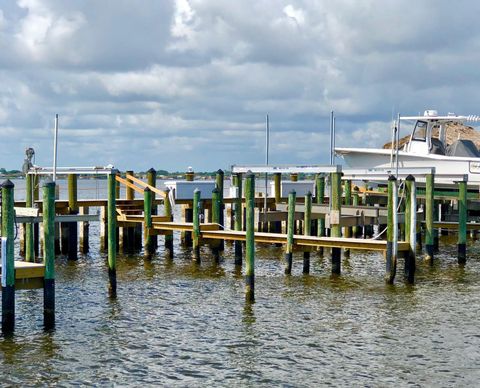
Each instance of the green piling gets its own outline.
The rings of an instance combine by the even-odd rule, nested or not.
[[[45,265],[44,286],[44,326],[46,330],[54,329],[55,323],[55,267],[54,269],[55,258],[55,182],[49,179],[43,185],[43,222],[44,244],[43,264]]]
[[[335,172],[331,174],[331,192],[330,199],[331,203],[330,220],[331,226],[330,228],[332,237],[341,237],[340,217],[341,211],[341,172]],[[332,268],[332,274],[337,275],[341,274],[341,248],[334,247],[331,254]]]
[[[117,286],[116,271],[116,261],[117,239],[117,234],[116,227],[117,229],[116,210],[116,179],[117,171],[113,169],[108,177],[108,195],[107,216],[108,228],[107,232],[108,244],[108,263],[109,285],[109,293],[111,297],[116,297]]]
[[[6,244],[6,260],[2,264],[2,332],[7,335],[13,333],[15,320],[15,279],[14,256],[14,185],[8,178],[2,185],[2,198],[1,207],[2,211],[1,218],[2,222],[1,226],[2,236],[7,239],[2,241],[2,244]]]
[[[212,192],[212,222],[215,224],[220,224],[222,202],[219,188],[216,186]],[[210,243],[215,262],[219,264],[220,258],[220,240],[214,239]]]
[[[315,199],[317,204],[323,204],[325,196],[325,178],[323,174],[317,174],[315,180],[315,184],[316,190]],[[323,216],[317,220],[317,237],[325,237],[325,219]],[[324,251],[323,247],[318,247],[318,253],[322,256]]]
[[[459,193],[458,196],[458,264],[466,264],[466,249],[467,227],[467,181],[459,181],[458,184]]]
[[[147,180],[147,184],[153,187],[156,187],[156,183],[157,175],[156,171],[154,168],[150,168],[147,172],[146,176]],[[156,197],[155,192],[152,191],[152,209],[151,214],[153,215],[157,215],[158,213],[157,205],[155,203]],[[156,249],[158,246],[158,240],[157,235],[151,235],[150,238],[153,249]]]
[[[152,207],[153,193],[147,186],[144,190],[144,250],[146,258],[151,258],[155,251],[152,239],[150,233],[152,226]]]
[[[249,303],[254,301],[254,283],[255,251],[254,224],[255,189],[255,175],[251,172],[247,174],[245,184],[246,219],[246,265],[245,269],[246,293],[246,299]]]
[[[397,255],[398,230],[397,213],[397,181],[395,176],[391,175],[388,180],[388,185],[387,232],[387,241],[386,264],[385,282],[389,284],[393,284],[396,273]]]
[[[357,207],[360,203],[359,190],[358,186],[354,186],[353,191],[352,204]],[[357,226],[353,226],[352,231],[352,236],[356,238],[363,234],[361,231],[361,226],[355,225]]]
[[[309,190],[305,196],[304,220],[304,236],[311,236],[312,232],[312,223],[311,219],[312,203],[312,194]],[[310,251],[308,246],[303,253],[303,273],[307,275],[310,271]]]
[[[433,224],[434,220],[434,174],[427,174],[426,177],[425,209],[425,243],[426,255],[425,259],[433,265],[434,255],[434,234],[433,232],[434,228]]]
[[[172,206],[169,195],[170,191],[169,187],[165,191],[166,197],[165,195],[164,202],[164,216],[170,217],[170,221],[173,221],[173,217]],[[173,258],[173,231],[167,231],[165,235],[165,247],[166,253],[169,258]]]
[[[241,231],[243,222],[242,221],[243,210],[242,203],[242,173],[237,173],[233,175],[233,183],[236,188],[236,194],[234,204],[234,227],[235,231]],[[242,266],[242,242],[236,239],[234,244],[235,256],[235,266]]]
[[[193,242],[192,251],[192,257],[195,262],[200,262],[200,207],[201,205],[200,200],[200,196],[201,192],[197,187],[194,191],[193,206],[193,227],[192,238]]]
[[[225,208],[224,203],[224,195],[223,197],[224,189],[224,171],[220,169],[216,172],[216,183],[215,185],[218,190],[218,199],[220,207],[219,210],[219,220],[218,224],[222,225],[221,226],[221,229],[223,229],[225,225],[224,208]],[[222,240],[218,240],[218,249],[221,251],[225,250],[224,249],[224,241]]]
[[[406,177],[405,186],[405,239],[409,244],[409,251],[406,253],[405,260],[404,276],[407,283],[413,284],[416,266],[416,259],[415,255],[416,249],[416,234],[417,236],[416,227],[416,193],[415,178],[411,175]]]
[[[282,198],[281,197],[281,180],[282,176],[281,173],[273,173],[274,188],[275,206],[277,207],[281,202]],[[273,224],[274,232],[277,233],[281,233],[282,229],[282,222],[280,221],[275,221]]]
[[[294,232],[295,214],[296,194],[295,190],[291,190],[288,196],[288,209],[287,232],[287,240],[285,258],[285,274],[291,274],[292,269],[293,253]]]
[[[34,223],[26,223],[25,228],[25,260],[28,262],[35,262],[34,237]],[[34,176],[30,174],[26,174],[26,207],[33,208],[33,192]]]
[[[79,213],[78,200],[78,193],[77,174],[69,174],[67,179],[68,189],[68,203],[69,205],[68,210],[69,214],[75,214],[75,215]],[[68,235],[67,239],[68,241],[67,248],[68,260],[77,260],[78,258],[77,252],[78,252],[78,222],[69,222],[67,227]]]

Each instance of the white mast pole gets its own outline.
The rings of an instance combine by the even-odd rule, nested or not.
[[[56,179],[56,175],[57,159],[57,147],[58,127],[58,114],[56,114],[55,116],[55,120],[54,139],[54,146],[53,165],[53,180],[55,183]]]
[[[265,131],[266,129],[265,140],[265,163],[267,167],[269,163],[269,116],[267,113],[266,118],[266,126]],[[266,224],[267,208],[268,186],[268,174],[266,171],[265,176],[265,190],[264,205],[265,222],[264,224],[266,229],[267,222]]]

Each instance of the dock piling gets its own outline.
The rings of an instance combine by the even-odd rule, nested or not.
[[[246,302],[253,302],[255,298],[254,295],[254,288],[255,278],[254,274],[255,260],[255,248],[254,225],[255,188],[255,175],[251,172],[247,174],[245,184],[246,219],[246,264],[245,268],[246,294]]]
[[[331,190],[330,199],[331,203],[330,220],[330,231],[332,237],[341,237],[340,217],[341,213],[341,172],[335,172],[331,174]],[[341,271],[341,248],[333,247],[331,251],[332,271],[332,275],[340,275]]]
[[[14,256],[14,183],[7,179],[2,185],[2,199],[1,206],[2,212],[1,217],[2,245],[6,243],[5,251],[5,260],[2,264],[2,333],[8,335],[13,333],[15,321],[15,279]]]
[[[34,239],[34,223],[25,223],[25,260],[28,262],[35,262]],[[33,208],[33,192],[34,176],[30,174],[26,174],[26,207]]]
[[[414,283],[414,278],[416,267],[416,259],[415,255],[416,249],[416,235],[417,237],[416,226],[417,222],[416,215],[416,190],[415,179],[412,175],[408,175],[405,182],[405,239],[409,244],[409,250],[406,254],[405,259],[404,276],[407,283],[412,284]]]
[[[77,260],[78,258],[77,252],[78,252],[78,222],[68,222],[66,230],[68,234],[67,239],[67,252],[69,260]],[[69,174],[67,179],[68,187],[68,210],[69,214],[78,214],[79,210],[78,203],[78,193],[77,174]]]
[[[44,326],[45,330],[50,330],[54,328],[55,324],[55,267],[54,269],[55,256],[55,182],[49,179],[43,184],[43,221],[44,245],[43,262],[45,266],[44,285]]]
[[[426,177],[425,209],[425,245],[426,255],[425,259],[433,265],[434,255],[434,235],[433,231],[434,213],[434,174],[427,174]]]
[[[236,193],[234,205],[234,227],[235,231],[241,231],[243,223],[242,220],[243,211],[242,204],[242,173],[237,173],[233,175],[233,184],[236,189]],[[235,257],[235,266],[242,266],[242,242],[236,239],[234,243]]]
[[[147,186],[144,190],[144,250],[146,258],[151,258],[155,251],[155,249],[150,231],[152,227],[152,192]]]
[[[312,232],[311,212],[312,210],[312,194],[309,190],[305,196],[304,224],[304,236],[311,236]],[[303,273],[307,275],[310,271],[310,248],[306,248],[303,254]]]
[[[116,231],[117,226],[116,205],[116,179],[117,171],[113,169],[108,177],[108,194],[107,215],[108,231],[107,229],[108,249],[108,263],[109,285],[109,293],[110,297],[116,297],[117,288],[116,269],[117,234]]]
[[[398,202],[397,180],[395,176],[391,175],[388,179],[388,198],[387,233],[386,271],[385,276],[386,283],[393,284],[396,272],[398,245],[397,246],[398,238],[397,202]]]
[[[459,193],[458,196],[458,256],[458,264],[466,264],[466,248],[467,226],[467,181],[459,181],[458,184]]]
[[[193,206],[193,227],[192,238],[193,242],[192,251],[192,257],[195,262],[200,263],[200,207],[201,205],[200,200],[200,196],[201,192],[197,187],[194,191]]]
[[[295,220],[295,214],[296,194],[295,190],[291,190],[288,196],[288,209],[287,232],[287,240],[285,258],[285,274],[291,274],[293,257],[293,240],[294,232],[295,224],[294,226]]]
[[[173,217],[172,206],[170,199],[169,192],[170,194],[170,189],[166,187],[165,193],[166,195],[164,199],[164,214],[165,216],[170,217],[170,221],[173,221]],[[173,231],[167,231],[165,235],[165,247],[166,253],[168,258],[173,258]]]
[[[211,206],[212,214],[212,223],[221,225],[221,212],[222,202],[219,188],[215,187],[212,192],[212,208]],[[215,262],[218,264],[220,260],[220,241],[224,241],[215,239],[210,242],[210,244],[214,258]]]

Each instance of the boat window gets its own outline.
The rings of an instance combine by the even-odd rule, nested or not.
[[[415,127],[412,138],[413,140],[422,141],[426,141],[427,126],[427,122],[423,121],[417,121]]]

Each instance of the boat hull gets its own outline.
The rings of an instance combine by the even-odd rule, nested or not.
[[[456,157],[432,154],[426,155],[420,155],[399,151],[398,156],[398,167],[403,168],[429,168],[434,167],[437,174],[456,175],[468,175],[468,182],[471,184],[480,184],[480,158],[476,158]],[[342,156],[348,166],[352,168],[368,169],[375,168],[392,168],[391,157],[391,151],[383,149],[352,149],[338,148],[336,151],[338,155]]]

